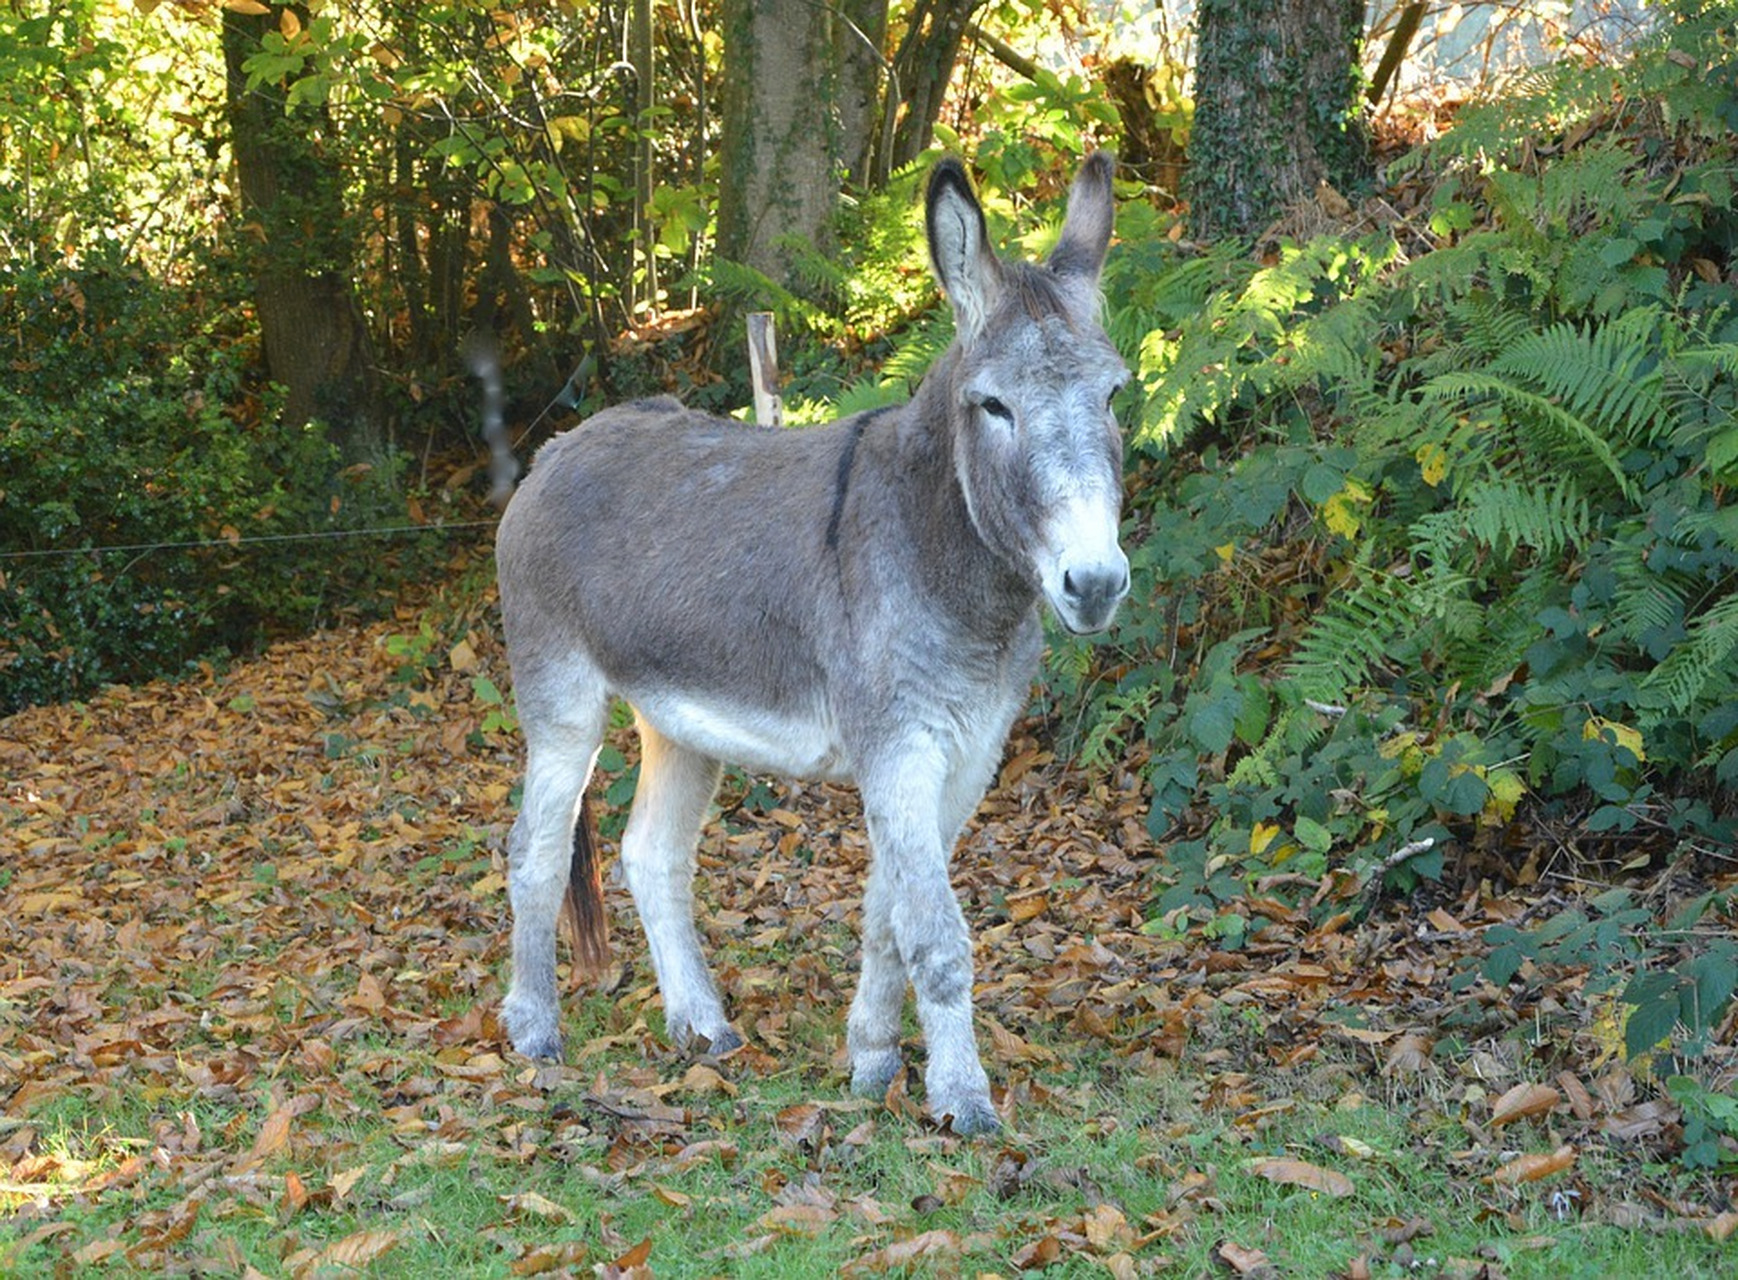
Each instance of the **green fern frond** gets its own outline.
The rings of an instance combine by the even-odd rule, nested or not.
[[[1550,557],[1586,541],[1591,526],[1587,499],[1571,477],[1534,484],[1499,477],[1474,483],[1460,498],[1460,508],[1468,532],[1489,548],[1507,557],[1524,545]]]
[[[830,417],[843,417],[904,402],[910,396],[907,384],[878,377],[867,377],[853,382],[836,397],[831,407]]]
[[[1663,634],[1681,625],[1686,605],[1684,583],[1649,573],[1643,580],[1625,582],[1612,608],[1613,622],[1618,634],[1635,643],[1650,634]]]
[[[1287,671],[1305,697],[1340,702],[1352,691],[1368,684],[1373,671],[1387,666],[1407,640],[1415,634],[1418,618],[1415,598],[1398,579],[1380,579],[1334,597],[1301,638]]]
[[[1533,383],[1571,414],[1633,439],[1651,438],[1666,415],[1657,365],[1651,368],[1660,346],[1660,312],[1652,306],[1632,309],[1606,325],[1588,328],[1565,322],[1523,337],[1491,364],[1493,373]]]
[[[1115,764],[1125,754],[1130,734],[1143,730],[1154,709],[1166,698],[1168,689],[1164,682],[1154,681],[1126,691],[1114,692],[1105,696],[1094,710],[1092,721],[1082,739],[1079,751],[1080,762],[1089,770],[1103,770]]]
[[[1707,695],[1717,690],[1720,697],[1727,696],[1738,678],[1733,673],[1738,670],[1738,591],[1727,595],[1690,623],[1687,640],[1679,645],[1641,682],[1643,690],[1659,698],[1667,712],[1681,714],[1708,700]]]
[[[1574,462],[1576,452],[1600,464],[1627,496],[1631,493],[1631,483],[1616,456],[1611,444],[1595,426],[1555,402],[1547,395],[1529,390],[1493,373],[1476,371],[1459,373],[1443,373],[1432,379],[1422,390],[1423,397],[1446,402],[1457,402],[1495,399],[1514,415],[1543,427],[1547,436],[1569,446],[1565,460]]]

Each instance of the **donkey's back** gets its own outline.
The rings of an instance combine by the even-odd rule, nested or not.
[[[560,719],[574,707],[574,684],[601,684],[674,739],[732,762],[796,775],[837,776],[843,772],[840,749],[827,731],[829,671],[845,659],[843,583],[827,544],[837,542],[861,423],[851,420],[799,431],[758,428],[688,409],[662,397],[608,409],[543,447],[502,522],[496,551],[504,620],[522,720]]]

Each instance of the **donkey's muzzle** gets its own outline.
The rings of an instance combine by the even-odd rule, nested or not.
[[[1119,557],[1118,563],[1079,568],[1069,568],[1063,575],[1062,594],[1065,608],[1058,610],[1064,624],[1077,634],[1100,631],[1108,626],[1118,607],[1129,591],[1130,579],[1126,559]]]

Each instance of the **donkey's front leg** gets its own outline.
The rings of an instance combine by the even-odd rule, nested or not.
[[[880,1099],[900,1067],[900,1040],[907,976],[894,932],[893,917],[897,907],[890,875],[880,872],[878,857],[872,867],[864,894],[862,914],[862,957],[859,984],[851,1005],[847,1030],[847,1049],[852,1068],[852,1090],[859,1094]]]
[[[975,1134],[994,1130],[1000,1123],[989,1096],[988,1080],[977,1051],[972,1022],[973,966],[969,931],[948,877],[948,853],[939,835],[945,767],[943,756],[929,743],[895,752],[889,768],[867,774],[862,784],[875,863],[866,897],[865,933],[874,925],[875,909],[886,910],[899,960],[913,987],[928,1054],[925,1082],[931,1114],[938,1120],[949,1116],[956,1133]],[[853,1046],[854,1077],[873,1075],[885,1067],[872,1020],[885,1013],[889,968],[865,947],[865,982],[852,1013],[853,1030],[862,1029]]]

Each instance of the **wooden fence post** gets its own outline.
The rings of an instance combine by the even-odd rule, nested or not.
[[[763,426],[780,427],[784,425],[781,395],[778,391],[778,370],[773,315],[766,312],[755,312],[746,316],[755,421]]]

